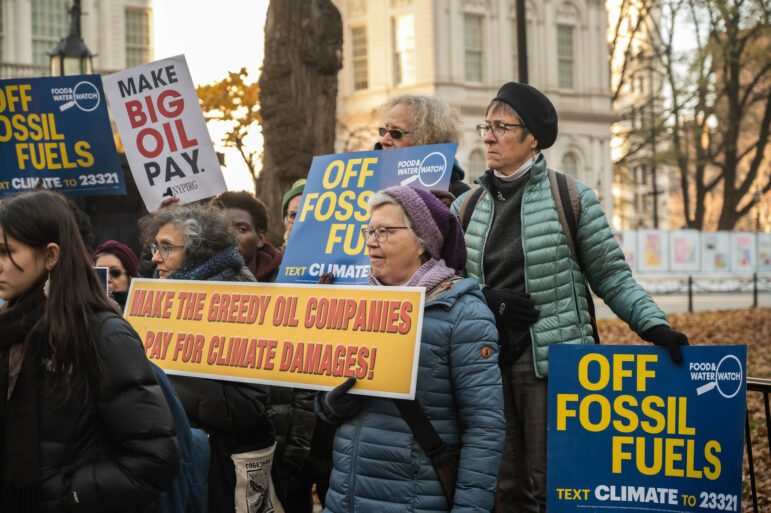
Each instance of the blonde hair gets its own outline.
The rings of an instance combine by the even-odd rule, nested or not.
[[[399,104],[403,104],[409,112],[412,123],[411,132],[416,145],[437,144],[459,142],[458,127],[459,119],[457,110],[438,98],[426,96],[412,95],[400,95],[389,100],[381,108],[384,117],[390,109]]]

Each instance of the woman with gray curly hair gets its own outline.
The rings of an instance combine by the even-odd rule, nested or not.
[[[380,109],[384,114],[384,127],[379,128],[380,141],[375,145],[375,149],[389,149],[413,146],[458,142],[458,116],[456,110],[438,98],[418,95],[400,95],[386,102]],[[455,159],[450,181],[449,191],[456,197],[469,189],[468,185],[462,181],[466,174]]]
[[[167,207],[140,219],[141,236],[144,244],[152,249],[152,261],[156,266],[154,277],[164,279],[227,281],[257,281],[246,266],[238,250],[236,238],[228,226],[222,211],[214,208],[195,205]]]

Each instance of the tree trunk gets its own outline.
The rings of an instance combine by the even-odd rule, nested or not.
[[[265,56],[259,83],[264,148],[263,169],[256,183],[257,195],[268,207],[271,218],[267,239],[275,243],[281,243],[284,230],[281,208],[282,197],[296,179],[307,177],[313,156],[334,153],[337,74],[342,65],[342,20],[339,12],[330,0],[271,0],[268,8],[265,29]]]

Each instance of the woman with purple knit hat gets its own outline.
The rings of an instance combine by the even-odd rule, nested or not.
[[[370,284],[378,286],[413,286],[426,288],[418,375],[415,400],[443,445],[460,448],[454,488],[440,481],[435,466],[443,470],[448,468],[429,456],[403,415],[416,405],[412,402],[347,394],[356,383],[353,377],[330,392],[317,395],[317,409],[322,416],[339,425],[334,441],[333,468],[324,511],[402,511],[445,512],[451,510],[489,512],[492,506],[505,429],[500,372],[497,365],[497,332],[492,314],[485,304],[477,282],[457,276],[466,263],[466,249],[458,220],[437,198],[427,191],[399,186],[386,189],[374,195],[369,202],[372,215],[368,227],[363,228],[371,263]]]
[[[118,303],[122,310],[124,309],[130,285],[131,279],[137,276],[137,272],[138,260],[136,254],[127,246],[115,240],[108,240],[97,247],[93,253],[92,258],[95,266],[108,268],[108,288],[110,296]]]

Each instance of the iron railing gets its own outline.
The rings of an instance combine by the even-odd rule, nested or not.
[[[768,441],[767,451],[771,451],[771,411],[769,408],[769,392],[771,392],[771,379],[764,379],[747,377],[747,392],[759,392],[763,394],[764,398],[764,403],[766,426]],[[751,435],[749,416],[749,411],[747,411],[745,423],[745,443],[747,451],[751,492],[754,513],[759,513],[758,496],[756,482],[755,467],[753,457],[753,443]]]

